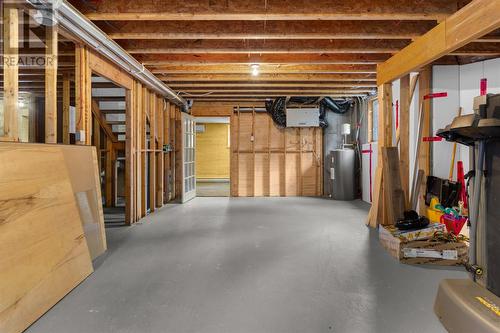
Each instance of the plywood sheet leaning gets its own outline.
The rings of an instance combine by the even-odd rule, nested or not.
[[[71,184],[66,168],[63,154],[60,149],[54,146],[37,146],[18,144],[18,148],[13,148],[12,145],[0,144],[0,333],[21,332],[42,315],[88,276],[92,271],[92,265]]]
[[[97,156],[95,147],[91,146],[82,146],[58,145],[63,153],[68,172],[79,210],[90,253],[92,260],[103,254],[107,250],[107,246],[104,221],[100,177],[97,164]]]
[[[384,166],[383,170],[385,202],[387,202],[388,224],[395,224],[397,220],[403,218],[403,214],[405,209],[405,194],[402,188],[401,179],[398,147],[383,147],[382,149]]]

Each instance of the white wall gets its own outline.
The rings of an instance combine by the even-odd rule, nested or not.
[[[441,98],[433,100],[433,117],[432,127],[434,132],[450,123],[457,114],[460,106],[463,108],[463,114],[469,114],[473,113],[472,107],[474,98],[480,94],[480,80],[485,77],[488,81],[488,93],[500,93],[500,59],[491,60],[459,66],[433,66],[433,92],[438,92],[445,91],[449,94],[447,98]],[[433,174],[438,177],[444,178],[448,178],[450,164],[452,153],[453,144],[448,142],[443,141],[433,143],[432,147],[433,169]],[[469,171],[469,148],[462,145],[458,145],[456,160],[463,160],[465,172]],[[456,163],[455,168],[454,178],[456,178]]]

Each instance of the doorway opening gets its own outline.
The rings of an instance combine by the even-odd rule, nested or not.
[[[98,159],[98,165],[101,183],[101,193],[103,194],[104,214],[104,219],[107,227],[125,225],[125,208],[126,204],[125,195],[125,151],[126,129],[126,89],[119,86],[110,80],[94,73],[92,76],[92,144],[96,147]]]
[[[196,117],[196,174],[197,196],[206,197],[230,197],[230,121],[229,117]]]

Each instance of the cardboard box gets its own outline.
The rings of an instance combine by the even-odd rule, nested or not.
[[[393,226],[385,226],[386,229],[394,236],[404,241],[408,241],[425,240],[432,238],[436,232],[442,232],[442,233],[446,232],[446,225],[439,223],[431,223],[426,228],[415,230],[400,230]]]
[[[391,255],[403,263],[410,264],[430,264],[450,266],[464,264],[468,259],[468,244],[465,242],[456,242],[434,241],[427,240],[405,241],[398,237],[394,236],[391,232],[391,226],[387,227],[379,226],[379,238],[382,245]]]

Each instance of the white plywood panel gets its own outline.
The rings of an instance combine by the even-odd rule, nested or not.
[[[439,129],[443,128],[452,121],[453,118],[457,116],[459,105],[459,66],[433,66],[433,77],[432,88],[433,93],[442,92],[446,92],[449,96],[445,98],[437,98],[432,101],[433,108],[432,127],[434,134]],[[441,178],[448,179],[450,164],[453,148],[453,143],[442,141],[432,143],[432,171],[433,175]],[[457,148],[456,162],[461,158]]]
[[[377,143],[373,143],[371,144],[367,143],[362,145],[362,200],[368,203],[371,203],[371,198],[370,194],[373,189],[373,185],[375,177],[375,171],[377,164]],[[369,151],[371,151],[371,159],[370,156]],[[370,166],[370,160],[371,162],[371,169]]]
[[[485,75],[488,80],[488,93],[491,93],[496,94],[500,93],[500,58],[495,59],[489,60],[484,62],[484,71]]]

